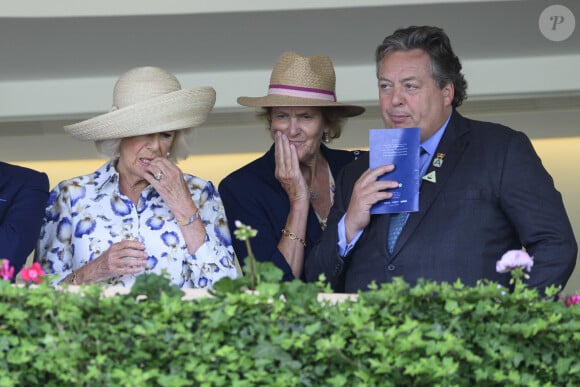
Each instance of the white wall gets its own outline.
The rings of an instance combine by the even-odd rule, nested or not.
[[[465,76],[469,83],[469,95],[471,99],[489,99],[541,95],[555,96],[570,93],[580,95],[580,77],[577,72],[580,67],[580,55],[536,57],[523,58],[467,60],[463,62]],[[0,122],[19,120],[63,118],[91,116],[107,111],[111,108],[112,92],[116,77],[8,81],[0,82]],[[217,95],[215,111],[222,112],[240,111],[240,107],[235,101],[239,95],[256,96],[264,95],[266,91],[271,69],[228,72],[202,73],[177,73],[176,75],[184,87],[191,85],[211,85],[216,89]],[[361,66],[336,66],[337,86],[337,97],[341,100],[373,105],[377,98],[375,68],[373,64]]]

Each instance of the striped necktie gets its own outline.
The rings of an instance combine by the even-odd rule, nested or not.
[[[402,230],[404,226],[409,215],[409,212],[402,212],[400,213],[392,214],[390,218],[388,236],[387,241],[387,245],[389,253],[392,253],[398,237]]]
[[[389,221],[389,229],[387,239],[387,246],[389,253],[392,253],[397,240],[409,216],[409,212],[401,212],[392,214]],[[421,154],[420,158],[421,168],[421,172],[424,173],[425,165],[429,160],[428,154],[425,149],[421,146]]]

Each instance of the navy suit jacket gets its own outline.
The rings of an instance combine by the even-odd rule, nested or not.
[[[270,261],[280,268],[284,273],[283,280],[288,281],[294,278],[291,269],[286,260],[277,247],[290,210],[290,204],[287,195],[275,176],[274,144],[269,151],[259,158],[233,172],[221,181],[218,188],[225,209],[229,227],[233,237],[232,243],[239,261],[242,266],[248,254],[245,243],[236,239],[233,233],[236,228],[234,223],[237,219],[258,231],[257,235],[250,240],[253,253],[257,261]],[[356,159],[361,152],[355,151],[334,150],[322,145],[321,150],[329,165],[332,173],[335,178],[341,169],[348,163]],[[307,223],[305,258],[323,232],[312,207],[310,207]]]
[[[48,197],[49,187],[49,181],[46,174],[31,169],[0,162],[0,258],[8,258],[15,269],[15,274],[19,272],[26,261],[27,257],[33,250],[39,237],[40,229],[43,219]]]
[[[354,183],[368,167],[368,157],[363,157],[343,170],[338,180],[334,206],[329,217],[327,229],[305,262],[306,280],[315,281],[323,272],[336,291],[354,292],[366,289],[371,282],[382,283],[399,276],[412,285],[421,277],[441,282],[450,282],[461,279],[464,284],[473,285],[480,279],[489,279],[508,286],[510,274],[498,274],[495,269],[496,262],[507,250],[525,248],[535,261],[527,284],[541,289],[551,284],[564,286],[574,269],[577,252],[576,241],[560,195],[526,135],[501,125],[467,119],[454,111],[437,149],[444,157],[440,168],[430,164],[426,174],[435,171],[436,182],[421,181],[419,212],[411,213],[397,241],[392,254],[387,253],[386,242],[390,215],[374,215],[355,246],[344,259],[337,254],[338,222],[348,207]]]

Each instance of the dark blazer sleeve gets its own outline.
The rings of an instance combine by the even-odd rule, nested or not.
[[[3,174],[0,186],[0,234],[0,258],[8,258],[15,269],[15,274],[19,272],[26,261],[27,256],[31,253],[35,246],[39,236],[48,197],[49,181],[46,174],[25,168],[3,164]]]
[[[552,284],[564,287],[575,266],[577,251],[577,245],[570,222],[565,209],[561,195],[556,189],[552,178],[543,166],[530,141],[524,134],[517,132],[511,138],[506,155],[505,167],[502,172],[500,194],[501,206],[517,231],[522,244],[534,259],[534,263],[528,283],[530,287],[542,289]]]
[[[348,264],[349,257],[340,257],[338,249],[338,223],[345,214],[349,204],[352,193],[352,189],[356,181],[363,172],[367,169],[369,164],[368,153],[364,152],[359,158],[342,169],[336,180],[336,189],[334,199],[334,203],[329,215],[326,229],[305,260],[304,268],[306,281],[310,282],[314,282],[318,280],[321,274],[324,274],[325,278],[335,292],[344,292],[344,274]]]

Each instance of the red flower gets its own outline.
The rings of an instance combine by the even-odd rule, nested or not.
[[[42,278],[41,277],[45,275],[45,273],[42,268],[38,262],[34,262],[29,268],[23,268],[21,271],[21,276],[23,280],[27,282],[32,281],[36,283],[40,283],[42,282]]]
[[[11,267],[10,264],[9,260],[5,259],[3,259],[3,263],[1,268],[0,266],[0,279],[5,280],[10,280],[13,278],[14,272],[14,267]]]

